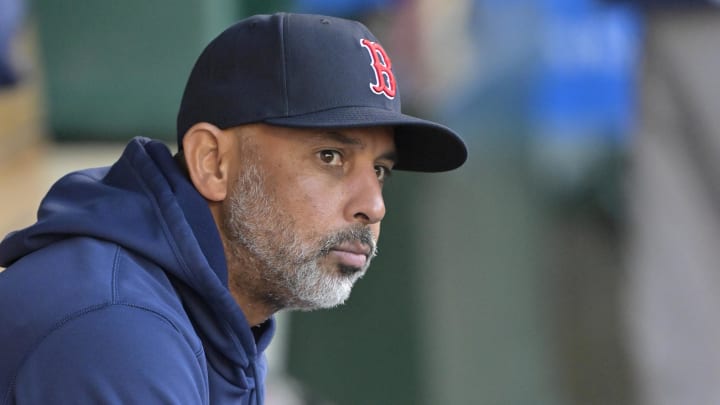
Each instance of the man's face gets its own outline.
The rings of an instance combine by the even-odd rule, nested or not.
[[[386,213],[381,188],[395,161],[392,128],[385,127],[333,130],[312,130],[292,129],[262,125],[243,127],[239,140],[236,178],[231,179],[231,190],[223,206],[222,226],[230,252],[230,286],[273,308],[315,309],[336,306],[346,300],[355,281],[365,273],[375,252],[381,221]]]

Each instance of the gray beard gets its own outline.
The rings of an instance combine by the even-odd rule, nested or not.
[[[262,302],[275,310],[286,309],[308,310],[334,307],[346,301],[355,282],[364,275],[376,250],[373,235],[367,226],[359,224],[323,237],[322,235],[301,236],[298,224],[280,209],[276,200],[266,189],[266,182],[255,162],[244,162],[244,168],[224,207],[223,224],[225,232],[229,239],[229,246],[234,266],[229,264],[229,271],[240,272],[229,279],[236,281],[233,287],[242,291],[254,300]],[[371,247],[371,254],[362,268],[320,266],[323,260],[335,246],[348,241],[359,241]]]

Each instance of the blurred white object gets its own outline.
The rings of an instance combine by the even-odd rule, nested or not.
[[[646,53],[642,99],[643,117],[634,152],[634,164],[629,186],[631,214],[628,278],[626,293],[627,320],[632,354],[635,360],[640,403],[649,405],[720,404],[720,259],[720,70],[720,10],[682,9],[652,10],[648,13]]]

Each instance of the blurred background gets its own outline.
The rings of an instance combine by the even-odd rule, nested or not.
[[[462,170],[438,174],[396,173],[386,190],[387,213],[378,257],[345,306],[336,310],[280,315],[281,326],[270,352],[269,404],[528,404],[541,405],[720,404],[720,256],[720,187],[717,155],[720,151],[720,16],[711,1],[495,0],[122,0],[0,0],[0,190],[4,195],[0,217],[0,235],[33,222],[37,205],[51,183],[69,170],[112,164],[130,137],[145,136],[166,140],[174,151],[175,116],[187,74],[205,44],[234,21],[258,12],[301,11],[359,19],[371,28],[391,56],[402,93],[404,111],[442,122],[463,134],[471,154]]]

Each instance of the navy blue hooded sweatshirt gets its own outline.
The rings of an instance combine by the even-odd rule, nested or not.
[[[7,236],[0,245],[0,265],[8,268],[0,273],[0,404],[263,404],[266,366],[263,352],[273,336],[274,320],[251,329],[241,310],[228,291],[225,258],[219,234],[206,203],[178,167],[165,144],[140,137],[131,141],[114,166],[74,172],[57,181],[41,203],[36,224]]]

